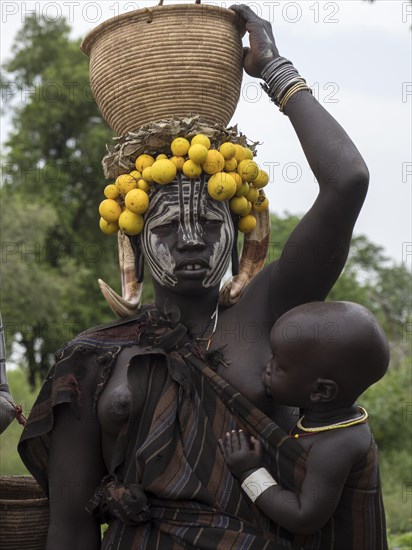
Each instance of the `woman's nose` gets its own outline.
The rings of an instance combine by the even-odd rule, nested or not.
[[[189,230],[185,229],[180,226],[178,230],[177,247],[178,250],[181,251],[193,249],[197,249],[200,250],[205,248],[206,246],[205,242],[200,233],[199,229],[193,227]]]

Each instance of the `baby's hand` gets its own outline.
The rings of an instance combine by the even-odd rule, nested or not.
[[[219,439],[219,444],[223,455],[228,466],[231,471],[237,478],[241,478],[245,472],[260,468],[262,464],[262,446],[259,440],[253,437],[250,438],[250,445],[245,434],[242,430],[237,431],[233,430],[225,435],[224,440]]]

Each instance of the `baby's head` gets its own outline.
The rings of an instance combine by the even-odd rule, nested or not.
[[[364,307],[350,302],[313,302],[296,307],[286,313],[277,320],[271,331],[270,342],[273,356],[267,366],[263,376],[264,383],[277,403],[317,409],[351,406],[367,388],[384,376],[389,363],[389,348],[385,334],[372,313]]]

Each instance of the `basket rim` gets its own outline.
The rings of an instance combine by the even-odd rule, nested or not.
[[[109,30],[116,27],[118,24],[128,20],[132,21],[142,15],[159,11],[176,11],[197,10],[201,9],[210,12],[223,13],[235,23],[239,29],[242,38],[246,31],[244,24],[239,23],[243,21],[238,14],[228,8],[205,4],[172,4],[168,5],[157,5],[150,8],[142,8],[137,10],[129,11],[123,14],[112,17],[108,19],[87,33],[80,46],[81,51],[90,57],[91,51],[95,43],[102,34]]]

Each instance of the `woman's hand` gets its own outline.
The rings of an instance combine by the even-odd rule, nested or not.
[[[231,433],[227,433],[224,440],[219,440],[219,444],[227,464],[233,474],[242,481],[248,475],[250,470],[255,470],[261,467],[262,463],[262,446],[260,441],[253,437],[250,438],[250,445],[245,434],[241,429],[237,433],[234,429]]]
[[[244,48],[244,67],[247,73],[251,76],[260,78],[262,70],[266,64],[280,56],[274,38],[271,23],[257,16],[249,6],[245,5],[234,5],[229,7],[244,19],[246,29],[250,34],[249,38],[250,44],[250,48]]]

